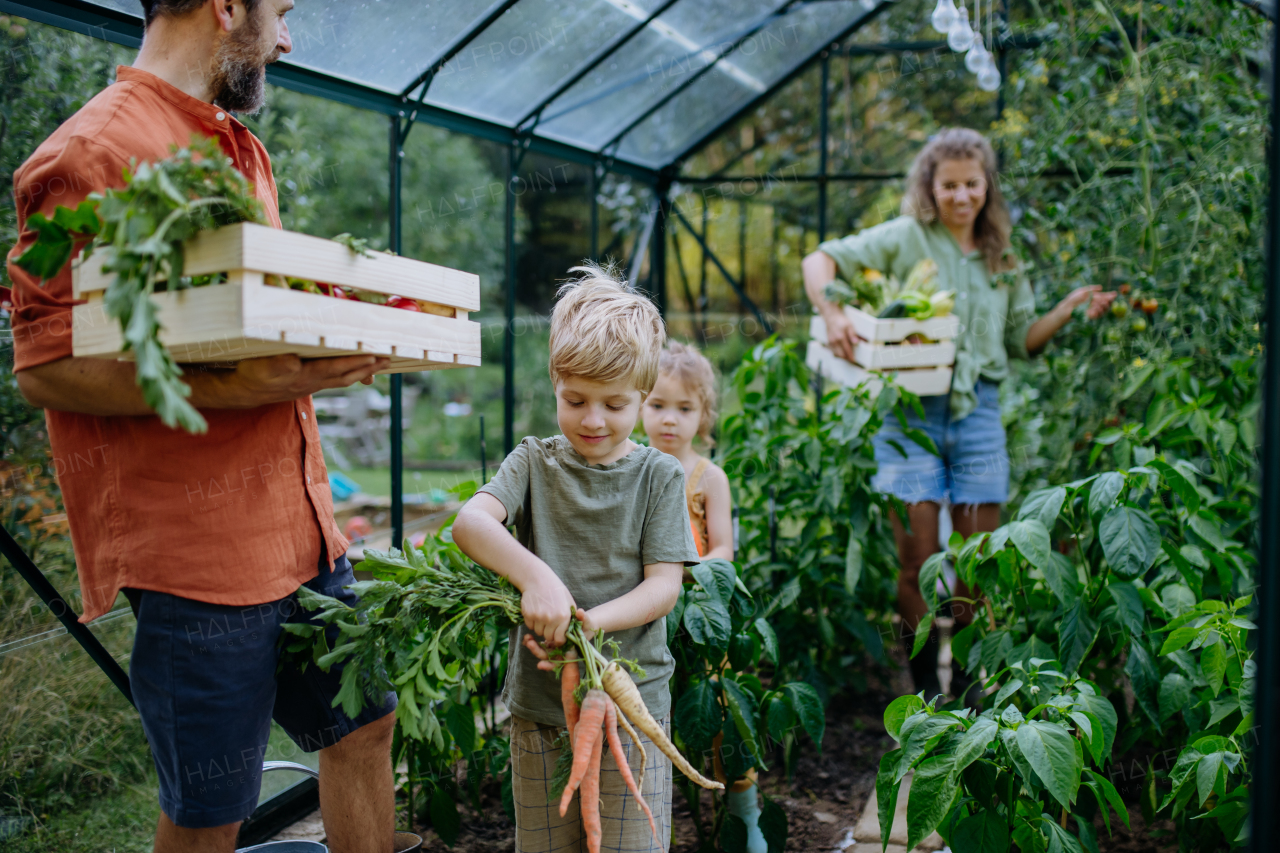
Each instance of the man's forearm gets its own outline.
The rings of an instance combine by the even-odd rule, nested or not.
[[[40,408],[102,416],[147,416],[155,413],[146,404],[136,382],[135,363],[106,359],[69,357],[20,371],[16,375],[20,391],[31,405]],[[184,380],[192,389],[191,403],[198,408],[235,408],[233,395],[229,394],[224,380],[232,371],[189,368],[184,369]]]
[[[679,595],[682,582],[682,568],[678,566],[674,576],[650,576],[628,593],[594,608],[589,612],[590,620],[595,629],[609,633],[648,624],[668,614],[674,607]]]
[[[388,358],[359,355],[304,360],[293,354],[244,359],[233,368],[215,368],[199,365],[185,365],[183,379],[191,389],[190,403],[198,409],[245,409],[304,398],[322,389],[344,387],[357,382],[371,383],[373,374],[388,364]],[[101,416],[144,416],[152,414],[136,385],[135,366],[131,363],[105,359],[68,357],[17,372],[18,387],[29,404],[41,408]]]

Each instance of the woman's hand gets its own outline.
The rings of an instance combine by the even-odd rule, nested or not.
[[[852,362],[854,358],[854,350],[863,341],[856,332],[852,323],[838,307],[833,310],[822,311],[822,315],[827,331],[827,345],[834,355],[847,361]]]
[[[1117,295],[1115,291],[1103,291],[1101,285],[1090,285],[1077,288],[1069,294],[1060,302],[1058,307],[1063,309],[1068,316],[1077,307],[1087,302],[1089,306],[1086,310],[1086,316],[1091,320],[1097,320],[1107,312]]]
[[[1085,315],[1091,320],[1097,320],[1107,312],[1117,295],[1114,291],[1103,291],[1100,285],[1089,285],[1076,288],[1036,322],[1028,330],[1025,344],[1028,353],[1033,355],[1043,349],[1051,338],[1069,321],[1075,309],[1082,304],[1090,303]]]

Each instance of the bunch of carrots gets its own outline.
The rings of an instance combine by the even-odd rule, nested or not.
[[[640,778],[643,782],[647,758],[643,745],[635,729],[639,729],[689,778],[706,789],[723,789],[723,785],[700,775],[680,753],[648,710],[634,681],[620,663],[635,668],[632,662],[607,659],[601,650],[601,634],[594,641],[587,639],[580,622],[571,622],[567,643],[584,653],[580,661],[575,651],[546,650],[531,637],[526,637],[526,645],[541,661],[538,667],[558,672],[572,762],[571,771],[560,798],[559,810],[562,817],[566,815],[575,791],[581,791],[580,810],[590,853],[599,853],[602,835],[599,806],[601,765],[604,746],[606,742],[627,787],[646,816],[656,841],[662,845],[653,815],[631,770],[617,730],[621,724],[641,754]]]
[[[391,688],[397,691],[400,701],[397,713],[410,736],[426,737],[441,730],[432,704],[453,683],[474,690],[467,667],[452,668],[450,661],[488,649],[487,619],[502,625],[517,625],[522,619],[520,592],[505,579],[476,565],[439,533],[416,548],[406,541],[403,550],[366,550],[361,568],[372,572],[376,580],[359,582],[351,588],[360,596],[356,606],[301,588],[299,602],[314,613],[314,623],[292,623],[286,628],[299,639],[288,647],[291,652],[306,650],[322,669],[342,661],[358,663],[347,668],[339,700],[350,717]],[[656,823],[626,760],[616,728],[621,724],[641,753],[641,780],[647,758],[636,730],[644,734],[690,779],[708,789],[723,789],[723,785],[701,776],[680,753],[649,712],[628,670],[644,676],[635,662],[617,659],[618,645],[598,633],[589,640],[580,621],[571,619],[565,647],[548,651],[528,636],[525,643],[540,660],[539,667],[558,673],[569,739],[567,783],[560,798],[560,813],[565,816],[575,791],[581,791],[581,812],[591,852],[600,850],[601,834],[599,799],[602,752],[606,741],[628,788],[656,831]],[[325,634],[326,625],[338,628],[338,640],[331,646]]]

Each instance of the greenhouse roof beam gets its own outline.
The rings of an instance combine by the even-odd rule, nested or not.
[[[433,63],[409,84],[401,93],[402,97],[407,97],[420,85],[423,89],[416,100],[423,101],[436,74],[482,32],[521,0],[505,0],[494,8],[462,35]]]
[[[746,41],[774,20],[787,14],[795,6],[802,0],[787,0],[772,12],[762,17],[745,30],[726,47],[714,55],[713,59],[647,108],[639,115],[633,119],[599,149],[602,153],[616,147],[625,136],[677,96],[699,80],[729,54],[736,50]],[[754,101],[767,92],[773,91],[775,87],[765,87]],[[723,128],[726,124],[721,124],[716,130]],[[809,62],[808,57],[801,65]]]
[[[540,116],[547,106],[555,101],[624,45],[641,32],[655,19],[680,0],[664,0],[648,17],[638,23],[620,37],[600,51],[581,68],[561,84],[550,94],[546,96],[532,109],[527,112],[517,123],[517,127],[522,127],[535,118]]]
[[[879,0],[875,7],[857,19],[801,61],[789,72],[777,80],[768,88],[751,99],[720,124],[710,130],[672,159],[672,164],[678,164],[702,148],[723,131],[734,124],[792,81],[811,66],[814,61],[838,43],[866,25],[892,4],[893,0]]]

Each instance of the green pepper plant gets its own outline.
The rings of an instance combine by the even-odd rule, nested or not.
[[[815,401],[812,375],[794,343],[774,337],[752,348],[732,376],[739,408],[725,416],[718,433],[726,452],[719,461],[731,480],[740,528],[739,556],[743,580],[779,632],[783,668],[817,687],[824,701],[832,691],[859,677],[862,652],[885,664],[882,635],[890,630],[887,616],[893,611],[897,557],[887,511],[897,500],[872,489],[870,480],[876,469],[872,440],[887,418],[895,417],[905,426],[906,406],[919,406],[919,400],[888,383],[875,395],[865,388],[831,387]],[[910,437],[931,449],[928,437],[909,429]]]
[[[693,567],[675,607],[667,617],[667,640],[678,665],[671,684],[674,704],[673,727],[677,744],[695,763],[719,765],[728,784],[745,777],[750,770],[767,771],[770,742],[777,743],[788,756],[801,730],[820,748],[825,727],[823,704],[812,686],[802,681],[782,681],[778,636],[729,560],[712,559]],[[746,850],[747,828],[741,818],[728,813],[726,795],[716,794],[711,831],[705,832],[701,818],[701,790],[691,782],[677,780],[690,806],[702,848],[712,850],[716,839],[726,853]],[[765,797],[759,825],[772,853],[780,853],[786,846],[787,818],[780,806]]]
[[[1242,747],[1251,730],[1252,665],[1246,642],[1254,557],[1251,549],[1233,537],[1226,515],[1232,504],[1201,483],[1196,468],[1186,460],[1151,456],[1141,465],[1034,492],[1025,499],[1014,520],[991,533],[952,537],[947,550],[932,556],[921,569],[921,589],[932,608],[942,603],[935,590],[945,562],[983,598],[970,601],[980,615],[952,639],[952,652],[972,675],[987,674],[987,717],[1015,730],[1016,739],[1027,721],[1058,727],[1087,747],[1096,767],[1137,747],[1179,750],[1181,755],[1169,774],[1148,761],[1148,780],[1138,799],[1147,818],[1166,811],[1178,819],[1180,844],[1187,850],[1242,842],[1247,774]],[[1048,752],[1054,770],[1041,769],[1027,756],[1033,775],[1017,764],[1019,755],[1001,740],[995,760],[1011,762],[1020,780],[1010,794],[990,801],[960,769],[956,781],[965,807],[948,818],[955,827],[987,808],[1004,821],[1003,832],[1023,849],[1052,849],[1059,831],[1068,829],[1067,813],[1077,816],[1077,842],[1092,850],[1091,809],[1110,801],[1109,789],[1090,776],[1104,796],[1078,812],[1074,793],[1085,764]],[[1037,819],[1042,813],[1058,817],[1058,830]],[[1094,714],[1087,724],[1071,715],[1073,709]],[[952,849],[980,851],[963,837]],[[1066,767],[1069,786],[1053,791]],[[963,713],[943,712],[970,726]],[[1025,796],[1046,808],[1035,812]],[[1062,811],[1049,812],[1050,796]]]

